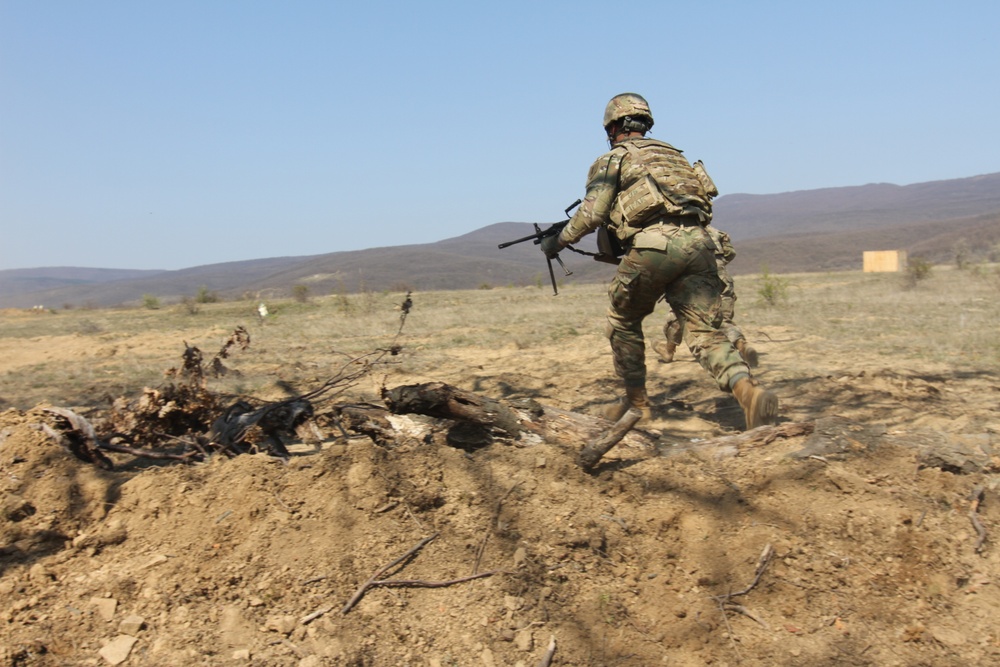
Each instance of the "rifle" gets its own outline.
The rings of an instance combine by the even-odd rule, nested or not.
[[[564,210],[567,220],[555,223],[542,230],[538,224],[534,223],[535,233],[512,241],[500,243],[497,248],[502,249],[520,243],[527,241],[532,240],[535,245],[539,245],[544,238],[559,234],[569,221],[571,211],[577,206],[582,203],[582,200],[578,199]],[[547,265],[554,296],[558,294],[558,290],[551,259],[546,257]],[[556,254],[555,258],[563,270],[567,277],[573,274],[565,265],[560,257]]]

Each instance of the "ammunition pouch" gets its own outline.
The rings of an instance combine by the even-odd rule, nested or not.
[[[648,174],[619,194],[615,202],[615,208],[619,219],[627,226],[640,228],[653,219],[665,215],[679,215],[683,213],[683,208],[677,206],[665,197],[650,174]]]
[[[624,254],[624,249],[618,238],[605,226],[602,226],[597,229],[597,243],[598,253],[593,257],[597,261],[618,265],[620,257]]]
[[[696,176],[703,187],[707,196],[711,198],[718,196],[719,192],[714,182],[705,169],[702,161],[698,159],[692,166]]]
[[[665,190],[651,172],[640,150],[629,141],[623,144],[635,165],[642,167],[646,174],[617,195],[610,218],[620,240],[625,241],[644,227],[667,218],[687,216],[697,216],[702,225],[707,225],[712,219],[711,199],[719,191],[699,160],[694,166],[690,166],[681,158],[683,165],[675,164],[675,172],[665,172],[660,166],[655,169],[664,179]]]

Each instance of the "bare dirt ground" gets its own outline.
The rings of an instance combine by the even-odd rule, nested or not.
[[[1000,514],[997,440],[1000,429],[1000,320],[996,277],[942,271],[913,290],[902,289],[897,278],[844,274],[788,277],[788,302],[769,309],[754,303],[755,278],[740,278],[739,319],[762,355],[758,377],[781,395],[783,422],[809,424],[814,433],[738,447],[705,442],[743,429],[741,412],[683,350],[671,365],[648,355],[655,447],[618,446],[593,473],[576,466],[574,445],[501,441],[464,448],[443,440],[402,437],[388,444],[330,430],[320,446],[294,443],[288,464],[262,454],[215,458],[200,464],[152,463],[113,453],[113,472],[80,462],[37,427],[52,420],[42,404],[66,406],[99,421],[110,397],[136,391],[178,360],[185,339],[211,350],[238,324],[248,323],[255,342],[229,362],[244,374],[227,391],[276,392],[276,380],[304,387],[323,379],[338,351],[386,344],[397,328],[399,294],[325,298],[303,307],[289,306],[267,323],[251,319],[252,306],[220,305],[189,316],[95,311],[43,315],[9,312],[0,317],[0,368],[5,411],[0,414],[0,665],[237,665],[474,666],[543,665],[552,640],[551,665],[873,665],[983,665],[1000,663]],[[602,318],[606,298],[600,285],[570,285],[555,299],[535,288],[416,295],[397,361],[340,399],[380,403],[379,387],[434,380],[497,399],[531,398],[543,405],[586,414],[616,393]],[[404,585],[372,587],[347,609],[359,587],[409,551],[411,556],[378,576]],[[415,586],[491,574],[441,587]],[[657,335],[656,315],[646,333]]]

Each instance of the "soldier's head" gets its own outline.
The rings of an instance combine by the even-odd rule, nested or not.
[[[609,140],[613,143],[616,137],[629,134],[635,132],[643,135],[652,128],[654,121],[647,101],[640,95],[633,93],[624,93],[615,96],[608,103],[605,110],[603,124]]]

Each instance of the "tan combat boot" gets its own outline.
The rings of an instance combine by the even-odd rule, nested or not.
[[[757,368],[759,361],[757,352],[753,347],[749,345],[745,338],[741,338],[736,342],[735,346],[740,355],[750,368]]]
[[[676,348],[676,344],[669,341],[659,341],[653,345],[653,349],[660,357],[661,362],[666,363],[670,363],[673,361]]]
[[[737,382],[731,391],[745,413],[746,430],[750,430],[762,425],[773,423],[776,419],[779,405],[777,395],[772,391],[764,389],[753,379],[745,377]]]
[[[645,422],[651,420],[651,408],[645,387],[627,387],[625,396],[618,399],[614,402],[603,406],[601,412],[601,416],[610,421],[617,422],[631,408],[636,408],[642,412],[642,418],[639,423]]]

